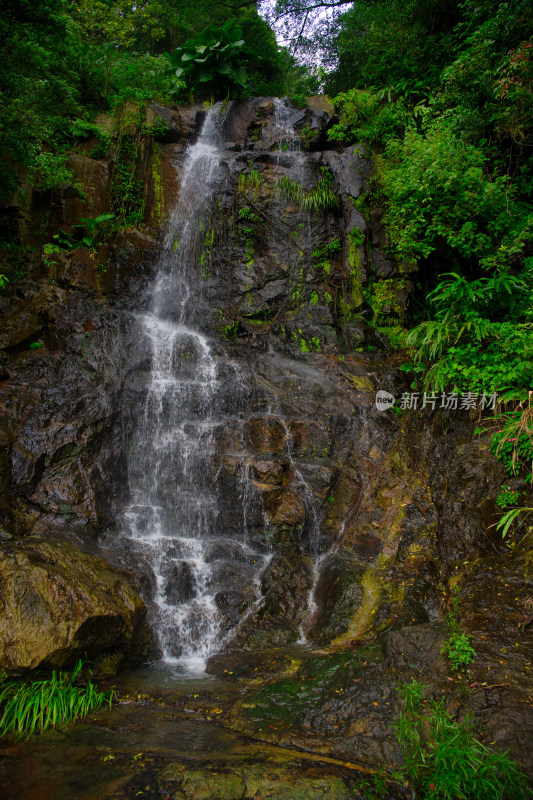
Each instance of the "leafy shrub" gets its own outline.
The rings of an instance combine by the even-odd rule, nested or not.
[[[168,56],[131,53],[121,53],[114,64],[109,93],[109,102],[114,109],[126,101],[142,102],[155,100],[161,102],[169,101],[176,98],[186,87],[186,82],[178,77]]]
[[[36,732],[42,733],[50,727],[63,726],[98,709],[105,703],[111,705],[115,691],[99,692],[89,679],[83,687],[75,685],[84,664],[80,659],[72,673],[52,671],[52,678],[27,682],[6,679],[4,674],[0,680],[0,735],[12,734],[16,737],[28,737]]]
[[[395,138],[388,142],[385,155],[379,159],[379,175],[388,201],[387,226],[398,255],[409,262],[428,255],[445,243],[457,257],[478,259],[482,267],[489,268],[505,264],[533,235],[530,231],[531,217],[519,203],[505,176],[491,175],[487,156],[481,149],[465,143],[453,131],[449,120],[441,118],[430,125],[425,133],[407,129],[404,141]]]
[[[407,109],[402,102],[393,102],[375,90],[357,89],[352,89],[335,97],[335,104],[340,113],[340,121],[329,129],[327,137],[331,140],[349,143],[356,142],[363,142],[371,144],[384,143],[390,139],[401,134],[411,118]]]
[[[467,717],[461,722],[457,722],[446,710],[444,700],[431,702],[424,707],[423,693],[426,687],[414,680],[409,684],[403,684],[398,688],[404,704],[399,720],[394,725],[402,750],[405,762],[404,773],[412,785],[419,800],[456,800],[461,797],[470,800],[524,800],[532,795],[526,777],[508,755],[490,750],[474,736],[471,718]]]
[[[526,520],[530,518],[533,514],[533,507],[522,507],[520,508],[513,508],[503,515],[497,525],[497,530],[502,530],[502,538],[504,538],[508,535],[510,527],[517,523],[517,525],[525,526]],[[529,525],[527,528],[526,532],[521,541],[533,530],[533,526]]]
[[[501,267],[490,276],[471,281],[455,273],[450,273],[428,296],[435,317],[418,325],[409,333],[408,344],[413,350],[414,360],[420,362],[435,362],[424,378],[424,387],[440,390],[449,386],[458,391],[465,389],[478,392],[483,390],[500,391],[512,387],[529,387],[533,371],[533,363],[528,356],[532,336],[533,324],[528,321],[529,298],[533,290],[532,275],[530,271],[521,276],[514,276]]]
[[[234,27],[231,21],[219,28],[212,24],[196,37],[187,41],[172,54],[171,59],[176,68],[176,77],[186,82],[187,86],[200,87],[205,84],[209,86],[208,94],[220,100],[232,93],[239,93],[248,88],[247,74],[243,61],[245,55],[243,33],[242,29]]]
[[[463,632],[452,632],[449,640],[445,646],[445,650],[453,670],[460,670],[465,668],[474,661],[475,655],[475,651],[470,644],[470,638]]]
[[[533,400],[530,393],[527,397],[523,397],[521,404],[515,405],[511,411],[504,411],[494,417],[493,424],[498,428],[491,435],[491,449],[495,456],[502,461],[508,474],[517,475],[522,470],[529,470],[525,480],[533,484]],[[517,393],[512,393],[511,396],[504,396],[502,402],[508,397],[512,399],[516,399]]]
[[[73,181],[73,174],[66,165],[67,154],[63,153],[41,152],[36,155],[32,165],[32,171],[34,183],[38,188],[43,190],[50,189],[60,189],[66,185],[71,185]]]
[[[504,509],[510,506],[516,505],[519,501],[523,493],[517,490],[513,490],[509,485],[503,485],[496,499],[496,503],[500,508]]]

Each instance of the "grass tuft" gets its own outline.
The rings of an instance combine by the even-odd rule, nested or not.
[[[459,800],[524,800],[532,796],[526,777],[508,754],[491,750],[474,737],[471,718],[467,717],[459,723],[446,710],[443,700],[426,704],[422,697],[426,687],[414,680],[409,684],[400,685],[399,691],[404,705],[399,721],[394,725],[402,750],[405,763],[404,774],[419,800]]]
[[[97,710],[104,704],[111,706],[114,696],[114,689],[107,692],[98,691],[89,678],[84,686],[75,685],[84,663],[81,659],[71,673],[53,671],[51,678],[26,682],[6,679],[5,674],[0,677],[0,736],[10,734],[18,738],[28,737],[36,733],[42,733],[51,727],[64,726]]]

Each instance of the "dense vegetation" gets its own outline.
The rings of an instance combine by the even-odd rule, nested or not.
[[[209,26],[220,26],[228,22],[246,28],[246,50],[241,55],[241,63],[247,68],[245,81],[238,88],[259,94],[277,94],[282,92],[282,64],[273,32],[252,7],[245,5],[236,10],[224,3],[183,0],[149,0],[138,4],[113,0],[7,0],[0,15],[0,57],[3,63],[0,78],[0,150],[3,157],[0,167],[0,194],[6,202],[17,185],[12,163],[25,165],[32,173],[34,185],[44,188],[60,186],[68,180],[63,154],[76,136],[90,125],[98,111],[113,109],[127,100],[188,101],[194,93],[199,97],[211,97],[211,85],[202,93],[194,78],[186,83],[178,77],[170,55],[188,40],[200,35]]]
[[[499,394],[498,416],[478,430],[491,438],[491,448],[515,480],[515,500],[520,494],[520,478],[531,484],[533,463],[533,413],[530,391],[533,384],[533,58],[533,12],[529,2],[504,3],[481,0],[466,3],[429,0],[357,0],[338,20],[337,34],[329,40],[329,59],[336,66],[325,80],[330,91],[342,90],[336,99],[341,111],[340,122],[329,132],[332,139],[346,143],[364,142],[375,158],[372,184],[361,205],[369,213],[381,213],[388,234],[390,255],[400,264],[400,276],[387,282],[387,310],[408,281],[414,286],[403,315],[382,314],[383,282],[371,280],[365,294],[379,325],[397,326],[396,337],[411,348],[414,387],[430,392],[446,391]],[[512,521],[526,517],[508,512]],[[406,338],[397,336],[400,321]]]

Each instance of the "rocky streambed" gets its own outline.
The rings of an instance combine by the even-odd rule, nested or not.
[[[375,407],[378,389],[398,396],[411,389],[403,352],[391,350],[386,334],[369,323],[368,292],[383,297],[381,314],[400,325],[410,289],[409,272],[389,257],[379,209],[362,214],[356,202],[371,169],[360,148],[335,148],[326,141],[333,110],[322,100],[298,110],[286,102],[261,97],[219,109],[213,191],[203,200],[187,258],[186,316],[166,313],[175,340],[165,368],[145,325],[156,274],[169,274],[185,249],[183,234],[169,237],[170,213],[185,186],[191,144],[200,140],[206,114],[202,109],[147,108],[144,126],[162,120],[137,167],[145,192],[145,229],[118,232],[103,245],[56,254],[53,265],[37,261],[2,299],[0,382],[1,424],[0,666],[17,674],[36,667],[64,666],[88,656],[101,676],[160,655],[166,648],[179,660],[186,629],[175,623],[172,644],[157,637],[160,620],[176,619],[199,598],[216,623],[206,671],[214,677],[185,686],[174,675],[161,690],[156,667],[145,691],[139,672],[123,679],[119,707],[64,732],[51,732],[29,744],[5,745],[0,782],[16,797],[300,797],[345,797],[355,790],[361,769],[392,771],[402,764],[393,724],[400,711],[398,686],[415,678],[428,686],[428,697],[442,698],[458,720],[469,712],[486,743],[509,752],[533,776],[532,647],[532,554],[527,538],[511,552],[493,528],[501,513],[494,502],[505,476],[484,438],[473,437],[474,420],[467,410],[415,409],[398,414]],[[159,382],[187,389],[191,413],[174,424],[201,446],[143,463],[145,443],[139,421],[148,418],[156,369]],[[146,493],[142,476],[155,470],[166,485],[149,500],[166,526],[180,524],[184,509],[210,530],[201,553],[174,546],[172,529],[162,530],[170,546],[156,566],[138,515],[135,539],[124,517]],[[48,235],[75,222],[82,203],[86,217],[106,211],[114,160],[92,156],[90,140],[71,159],[90,189],[81,200],[72,186],[51,198]],[[459,590],[460,623],[477,654],[466,675],[453,670],[445,654],[451,597]],[[43,198],[33,197],[30,207],[17,209],[20,236],[41,245]],[[185,285],[181,279],[164,297],[184,306]],[[327,200],[313,208],[318,187]],[[160,413],[174,414],[164,396]],[[173,501],[186,486],[189,499]],[[159,225],[166,216],[166,245]],[[196,641],[187,621],[187,643]],[[208,515],[200,501],[210,497]]]

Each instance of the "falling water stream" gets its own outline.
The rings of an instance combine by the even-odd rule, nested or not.
[[[174,212],[170,217],[153,284],[137,321],[152,353],[144,404],[129,445],[128,464],[129,501],[123,513],[123,532],[129,547],[149,566],[152,584],[151,619],[163,661],[180,664],[189,669],[201,671],[210,655],[220,649],[229,632],[219,608],[224,594],[240,592],[252,611],[261,601],[260,576],[272,555],[259,548],[247,524],[248,506],[253,506],[255,490],[244,458],[234,500],[242,509],[240,530],[228,530],[221,518],[217,479],[217,439],[228,423],[241,426],[250,400],[241,365],[227,357],[201,330],[202,280],[200,260],[212,207],[225,178],[222,136],[224,117],[219,103],[207,112],[198,140],[187,149],[179,171],[180,191]],[[287,455],[296,475],[308,519],[311,554],[317,560],[318,519],[311,491],[292,459],[290,431],[285,420],[280,418],[287,440]],[[297,148],[298,138],[289,122],[289,109],[277,100],[274,123],[291,156],[291,172],[300,172],[303,155]]]
[[[225,359],[222,366],[207,338],[201,333],[197,319],[201,280],[198,258],[212,199],[222,180],[220,130],[223,118],[218,104],[208,112],[197,142],[189,147],[182,166],[179,199],[170,220],[147,310],[139,318],[143,333],[150,340],[152,364],[144,409],[130,451],[128,469],[130,500],[124,514],[124,531],[136,550],[149,562],[155,581],[152,603],[152,621],[163,659],[201,670],[220,637],[221,623],[216,594],[230,587],[237,577],[253,586],[265,558],[253,550],[245,538],[228,540],[218,524],[218,507],[213,462],[216,431],[225,421],[220,401],[222,394],[241,392],[238,367]]]

